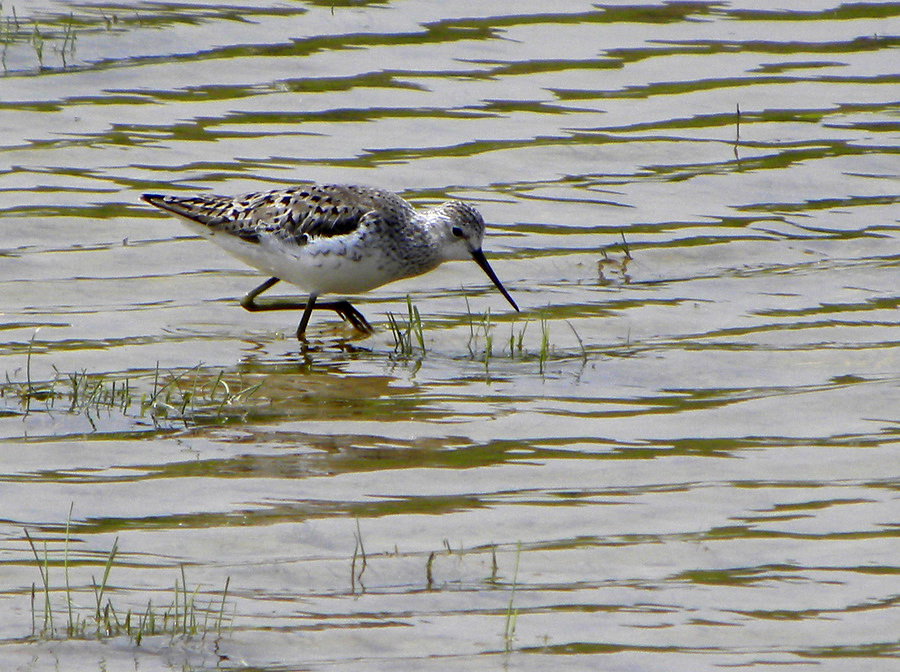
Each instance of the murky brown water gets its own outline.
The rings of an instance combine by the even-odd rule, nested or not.
[[[900,433],[897,4],[810,2],[800,12],[769,2],[622,3],[448,2],[69,3],[3,4],[0,99],[0,324],[2,472],[0,476],[0,657],[10,669],[520,670],[781,668],[888,671],[899,656],[897,501]],[[353,301],[379,330],[361,339],[329,313],[314,315],[307,352],[291,337],[299,315],[243,312],[236,301],[262,278],[139,201],[141,191],[233,193],[303,181],[354,182],[393,188],[422,206],[453,196],[475,202],[491,224],[484,249],[523,311],[516,316],[472,263],[449,264],[427,276],[385,287]],[[107,554],[119,540],[105,598],[120,613],[165,612],[182,577],[214,621],[229,577],[224,628],[206,627],[206,636],[66,637],[65,527],[71,505],[68,588],[75,615],[90,619]],[[386,314],[407,320],[407,294],[423,316],[425,349],[396,347]],[[42,636],[44,595],[26,529],[49,564],[54,637]]]

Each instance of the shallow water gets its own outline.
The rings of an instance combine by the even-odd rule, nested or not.
[[[2,470],[0,656],[20,670],[183,669],[718,669],[722,667],[889,670],[898,656],[897,498],[900,432],[897,26],[896,3],[804,3],[802,12],[766,2],[548,4],[532,2],[197,3],[4,4],[0,90],[0,322]],[[392,188],[422,207],[453,196],[474,202],[490,223],[485,252],[523,311],[515,315],[474,265],[461,262],[353,299],[379,331],[362,339],[330,313],[314,313],[305,350],[292,337],[298,314],[243,312],[236,300],[263,278],[139,201],[142,191],[236,193],[303,181],[364,183]],[[119,615],[166,611],[182,579],[208,614],[205,636],[66,637],[68,592],[76,618],[92,618],[97,583],[115,540],[119,540],[105,597]],[[407,295],[422,316],[424,345],[397,346],[386,315],[407,323]],[[54,630],[41,636],[45,595],[25,529],[48,562]]]

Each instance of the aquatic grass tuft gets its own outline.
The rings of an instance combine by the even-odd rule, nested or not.
[[[34,542],[27,529],[24,529],[25,535],[34,556],[41,578],[44,594],[43,624],[42,628],[42,632],[53,631],[53,614],[50,605],[49,560],[49,556],[45,542],[44,547],[44,558],[42,562]],[[34,584],[32,584],[31,598],[32,612],[32,635],[35,636],[36,620],[35,616],[36,592]]]
[[[549,321],[545,318],[541,318],[540,324],[541,326],[541,343],[538,357],[539,365],[539,371],[542,375],[544,374],[545,364],[550,355],[551,350],[550,341],[550,330]]]
[[[416,345],[423,356],[426,351],[423,326],[419,310],[412,303],[408,294],[406,300],[408,316],[406,322],[402,323],[391,312],[387,314],[389,325],[394,341],[394,348],[395,354],[403,358],[412,358]]]
[[[95,620],[99,625],[103,620],[103,614],[105,613],[108,620],[110,609],[109,603],[105,608],[103,605],[103,599],[108,583],[109,575],[118,550],[118,536],[115,540],[104,565],[104,570],[100,584],[98,585],[93,575],[91,577],[91,584],[95,598],[96,605]],[[67,561],[65,566],[68,567]]]
[[[576,355],[586,364],[589,355],[588,348],[570,320],[565,320],[577,341],[578,347],[577,355],[570,350],[556,349],[551,340],[551,320],[545,316],[540,319],[540,341],[536,350],[526,347],[526,333],[530,323],[526,322],[520,326],[516,321],[511,322],[509,334],[500,353],[494,353],[494,324],[490,309],[481,315],[475,315],[471,311],[467,300],[467,321],[469,328],[469,336],[467,346],[470,360],[483,362],[487,373],[490,360],[503,356],[513,360],[528,361],[537,361],[539,374],[544,375],[548,361],[552,358],[571,358]]]
[[[8,371],[0,388],[0,400],[6,400],[0,412],[25,415],[43,410],[47,412],[59,411],[71,415],[84,417],[95,432],[98,428],[98,419],[114,415],[130,417],[137,423],[148,417],[157,428],[175,423],[186,427],[204,424],[220,424],[245,417],[252,402],[264,383],[246,384],[241,375],[235,380],[227,380],[224,369],[214,372],[204,368],[202,363],[182,371],[161,371],[158,362],[151,373],[135,374],[125,377],[109,373],[63,372],[52,365],[53,377],[44,381],[35,380],[32,370],[35,346],[33,337],[28,344],[24,372],[24,380],[13,380]]]
[[[476,319],[471,310],[467,296],[466,305],[469,330],[469,338],[467,344],[470,357],[474,360],[482,360],[487,371],[490,360],[493,355],[493,327],[490,309]]]
[[[365,571],[367,564],[367,557],[363,541],[359,520],[357,517],[356,522],[356,531],[354,534],[355,544],[351,564],[351,592],[355,595],[358,582],[362,590],[362,577]],[[358,574],[356,568],[358,559],[360,559],[360,568]]]
[[[484,335],[485,346],[484,347],[484,359],[485,369],[487,370],[489,361],[493,354],[493,339],[490,308],[488,309],[485,314],[482,324],[482,328]]]
[[[566,320],[566,324],[568,325],[575,337],[578,343],[581,353],[581,357],[583,362],[587,362],[587,352],[582,339],[575,328],[569,320]]]
[[[25,381],[18,383],[12,381],[9,376],[9,372],[6,372],[6,383],[0,387],[0,398],[9,396],[16,399],[21,407],[24,415],[29,415],[32,400],[45,401],[52,399],[54,395],[53,385],[48,383],[36,383],[32,377],[32,364],[35,333],[29,341],[26,357],[25,370]]]
[[[505,652],[508,653],[512,650],[512,646],[515,636],[516,625],[518,614],[518,609],[514,608],[514,601],[517,585],[518,574],[522,547],[521,542],[517,542],[514,571],[505,617],[504,638]]]
[[[525,333],[527,329],[527,322],[518,332],[518,334],[515,333],[515,321],[510,325],[509,348],[509,357],[513,360],[517,355],[521,357],[523,352],[523,345]]]
[[[38,23],[35,21],[33,24],[33,28],[30,40],[39,64],[40,69],[44,69],[43,55],[44,37],[40,30]]]
[[[77,37],[74,28],[74,14],[70,13],[68,20],[65,22],[63,32],[63,41],[61,46],[57,48],[64,69],[68,67],[67,56],[72,57],[75,52],[75,46]]]
[[[118,537],[114,542],[105,560],[100,582],[91,576],[91,587],[94,600],[91,608],[78,607],[75,598],[78,591],[72,587],[70,575],[71,562],[69,553],[70,523],[66,523],[62,563],[65,579],[64,597],[67,620],[64,630],[57,628],[51,598],[55,591],[51,586],[50,569],[53,562],[45,541],[41,552],[28,530],[24,531],[40,574],[44,601],[41,609],[42,619],[38,618],[38,591],[33,583],[31,594],[31,637],[36,640],[67,639],[99,639],[126,636],[138,647],[145,636],[166,635],[172,637],[205,637],[212,633],[221,637],[224,626],[229,620],[226,610],[230,576],[226,581],[220,597],[213,595],[205,606],[198,605],[199,585],[189,591],[183,564],[180,579],[175,578],[173,602],[162,611],[155,610],[150,599],[142,612],[127,610],[122,617],[108,595],[109,578],[118,555]]]
[[[262,382],[245,387],[240,379],[236,390],[232,391],[221,370],[212,381],[200,364],[179,373],[168,372],[168,380],[161,383],[158,363],[154,375],[152,393],[142,396],[140,402],[140,417],[148,415],[155,423],[162,419],[183,423],[185,427],[200,424],[220,424],[235,416],[241,417],[245,414],[242,409],[249,399],[255,396],[262,386]],[[221,387],[222,397],[217,400],[216,395]],[[190,382],[189,386],[184,382],[189,378]]]
[[[625,237],[624,231],[620,231],[620,235],[622,240],[622,248],[625,260],[631,260],[634,258],[631,254],[629,246]]]
[[[76,22],[74,13],[47,16],[43,24],[39,24],[37,20],[19,19],[15,5],[11,5],[8,15],[0,2],[0,60],[4,73],[8,73],[7,57],[9,50],[21,46],[31,51],[36,61],[38,72],[51,68],[47,61],[47,56],[52,51],[59,55],[62,68],[66,69],[72,56],[74,55],[77,36],[75,28]],[[82,26],[87,24],[82,21],[78,21]]]

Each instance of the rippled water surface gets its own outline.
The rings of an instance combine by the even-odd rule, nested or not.
[[[0,102],[0,502],[0,658],[13,670],[389,670],[895,669],[900,652],[898,497],[900,466],[900,226],[898,222],[898,3],[650,2],[644,4],[568,2],[66,2],[47,0],[2,4]],[[484,250],[523,311],[515,315],[474,264],[462,262],[352,298],[378,331],[362,338],[329,312],[314,313],[305,349],[293,337],[299,314],[244,312],[237,300],[265,278],[138,200],[142,191],[239,193],[309,181],[363,183],[394,189],[420,207],[459,197],[476,204],[490,224]],[[408,324],[410,305],[421,315],[421,342]],[[134,634],[154,614],[160,631]],[[174,628],[187,609],[201,622]]]

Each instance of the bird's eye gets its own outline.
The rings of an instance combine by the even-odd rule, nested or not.
[[[452,227],[451,232],[454,236],[458,238],[462,238],[464,234],[463,230],[459,227],[456,226]]]

